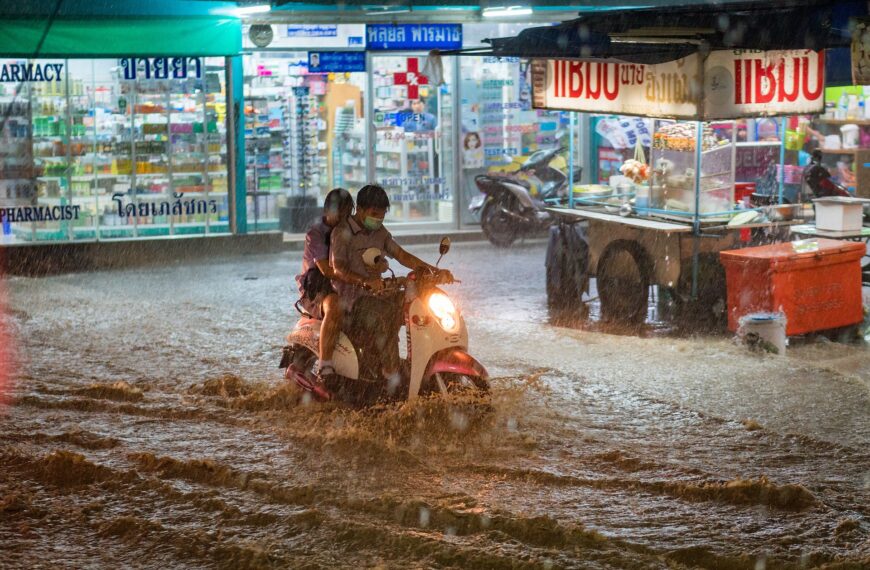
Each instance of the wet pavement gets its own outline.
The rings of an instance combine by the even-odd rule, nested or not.
[[[356,410],[332,404],[302,404],[276,368],[284,336],[293,322],[298,254],[254,256],[213,263],[7,281],[6,325],[17,340],[18,373],[0,422],[0,567],[270,568],[274,567],[639,568],[870,568],[870,350],[864,345],[811,340],[790,347],[785,357],[753,354],[724,334],[674,335],[662,326],[638,337],[597,326],[563,327],[548,323],[543,275],[544,243],[534,242],[505,251],[483,244],[456,244],[443,263],[463,282],[448,288],[469,325],[471,351],[493,374],[491,408],[467,401],[426,401]],[[435,245],[410,249],[434,260]]]

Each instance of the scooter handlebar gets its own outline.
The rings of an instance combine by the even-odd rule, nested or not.
[[[451,272],[447,270],[441,270],[433,271],[427,268],[422,267],[417,270],[412,272],[406,277],[392,277],[381,279],[384,286],[381,290],[372,292],[376,295],[387,295],[402,291],[406,287],[409,280],[414,280],[419,286],[431,286],[461,283],[461,281],[455,279]]]

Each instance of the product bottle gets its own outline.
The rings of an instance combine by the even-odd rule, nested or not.
[[[848,102],[848,98],[845,92],[843,92],[840,97],[838,101],[835,113],[835,120],[845,120],[847,117]]]
[[[858,117],[859,107],[859,103],[857,95],[849,95],[848,98],[847,114],[846,112],[847,119],[852,120],[856,119]]]

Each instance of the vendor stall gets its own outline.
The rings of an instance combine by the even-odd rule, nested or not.
[[[800,137],[800,119],[797,129],[771,117],[820,114],[825,108],[826,62],[840,61],[850,42],[848,17],[866,15],[866,4],[805,2],[783,6],[737,3],[720,6],[678,6],[590,15],[556,26],[527,29],[515,37],[491,40],[493,55],[531,59],[534,108],[614,115],[633,115],[654,119],[648,156],[638,142],[635,156],[618,167],[622,176],[609,176],[608,184],[580,187],[569,193],[567,207],[551,208],[559,223],[551,232],[547,258],[547,288],[550,307],[575,310],[581,303],[589,278],[596,277],[603,318],[641,323],[647,315],[649,284],[669,292],[679,311],[725,319],[725,275],[719,252],[789,239],[789,228],[804,209],[784,202],[784,185],[795,178],[785,164],[786,148]],[[747,188],[735,177],[738,137],[736,119],[754,118],[778,132],[779,167],[765,181],[764,204],[746,204]],[[842,65],[830,66],[836,84],[844,81]]]
[[[674,61],[651,65],[589,60],[541,59],[532,61],[535,107],[638,115],[655,118],[649,162],[642,150],[622,166],[624,176],[590,193],[571,194],[568,207],[551,209],[561,222],[555,236],[578,232],[569,225],[586,220],[584,258],[578,265],[566,242],[554,237],[551,248],[563,248],[568,255],[551,252],[547,259],[566,266],[548,273],[548,291],[582,290],[589,277],[596,276],[603,318],[640,323],[647,315],[648,286],[654,284],[669,291],[680,309],[694,308],[724,316],[725,280],[717,253],[753,242],[786,240],[795,208],[774,205],[750,210],[735,197],[736,118],[819,112],[823,109],[824,55],[810,50],[781,50],[750,53],[720,50],[707,54],[695,53]],[[571,307],[580,301],[580,297],[560,294],[551,304]]]

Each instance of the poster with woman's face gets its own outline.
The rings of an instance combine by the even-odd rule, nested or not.
[[[463,139],[463,167],[467,169],[475,169],[484,167],[484,152],[481,139],[478,132],[467,132]]]

